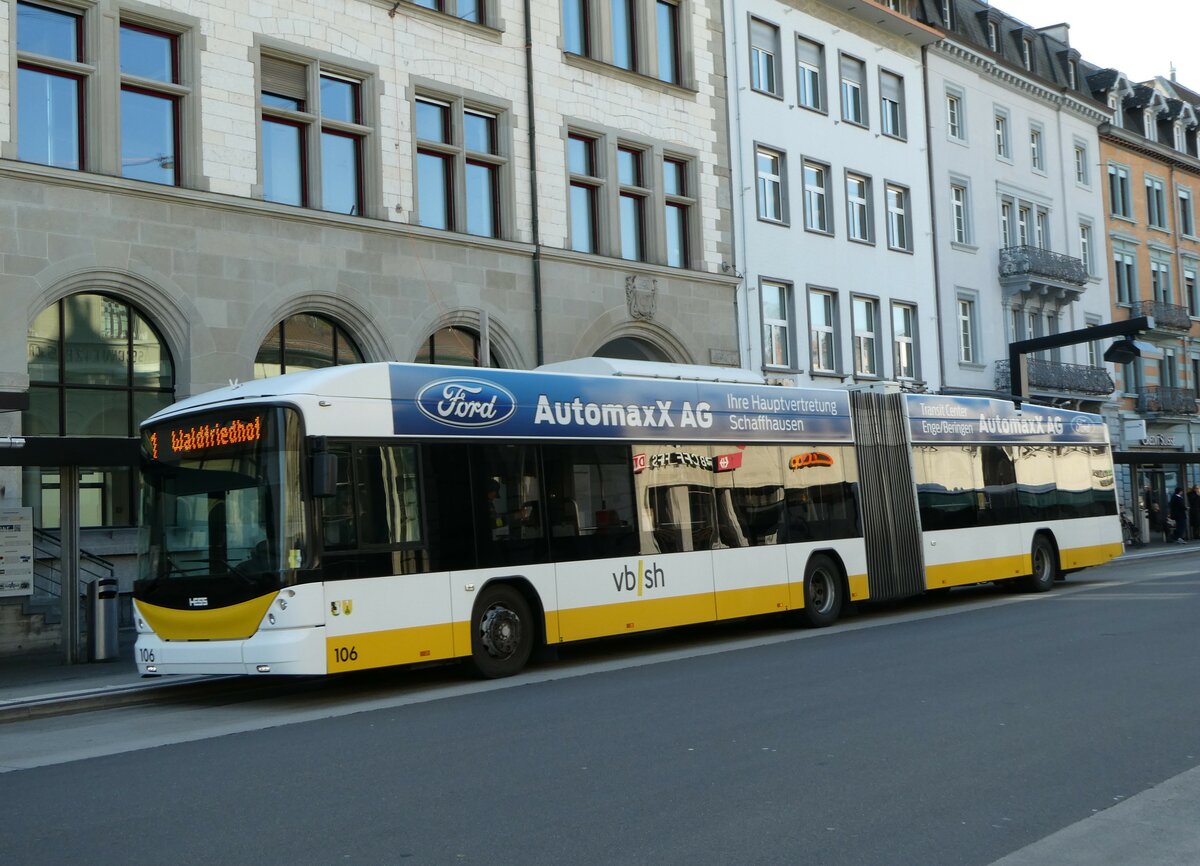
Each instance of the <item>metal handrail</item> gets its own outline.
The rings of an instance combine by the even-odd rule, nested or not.
[[[1081,259],[1032,245],[1020,245],[1001,248],[1000,253],[999,273],[1001,277],[1032,275],[1047,277],[1056,281],[1082,286],[1087,282],[1089,276],[1086,264]]]
[[[1029,386],[1076,394],[1107,396],[1115,390],[1115,386],[1107,371],[1102,367],[1050,361],[1029,357],[1027,361],[1028,381]],[[995,390],[1007,392],[1011,387],[1010,364],[1008,360],[995,361]]]

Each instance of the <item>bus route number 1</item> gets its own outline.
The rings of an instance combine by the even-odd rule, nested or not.
[[[340,663],[345,663],[357,660],[358,656],[356,647],[352,646],[348,647],[342,646],[334,648],[335,660]]]

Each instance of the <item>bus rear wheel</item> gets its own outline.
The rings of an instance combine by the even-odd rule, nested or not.
[[[1046,536],[1038,533],[1034,538],[1031,550],[1032,573],[1023,580],[1023,588],[1030,592],[1046,592],[1052,588],[1058,574],[1058,570],[1054,548]]]
[[[485,589],[476,605],[472,623],[472,664],[479,675],[485,678],[500,678],[515,675],[523,669],[530,657],[533,646],[535,630],[531,609],[523,595],[512,586],[501,584]]]
[[[833,624],[839,618],[844,602],[843,584],[840,569],[830,557],[822,554],[816,554],[809,559],[804,578],[804,607],[798,611],[800,621],[805,625],[812,628],[819,628]]]

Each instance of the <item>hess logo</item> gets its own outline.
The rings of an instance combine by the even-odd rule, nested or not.
[[[516,410],[516,400],[512,393],[495,383],[470,378],[441,379],[426,385],[417,393],[416,402],[418,410],[427,417],[436,422],[462,428],[482,428],[496,425],[510,418]]]
[[[627,592],[636,593],[640,598],[645,590],[661,588],[665,587],[665,573],[661,567],[652,562],[647,567],[642,560],[638,560],[636,571],[629,566],[625,566],[622,571],[612,573],[616,591],[622,593]]]

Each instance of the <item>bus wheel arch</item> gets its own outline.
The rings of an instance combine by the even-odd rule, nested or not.
[[[544,641],[543,628],[544,616],[538,617],[541,605],[536,593],[526,579],[491,580],[481,589],[472,610],[470,625],[471,639],[471,662],[477,673],[484,678],[500,678],[515,675],[525,667],[536,644]]]
[[[1050,590],[1060,574],[1060,558],[1056,540],[1052,532],[1046,529],[1040,529],[1034,534],[1031,546],[1031,573],[1023,580],[1023,588],[1031,592],[1045,592]]]
[[[848,584],[845,567],[838,555],[833,550],[819,550],[811,553],[805,567],[803,587],[804,607],[795,612],[800,623],[811,628],[819,628],[831,625],[839,618],[848,600]]]

